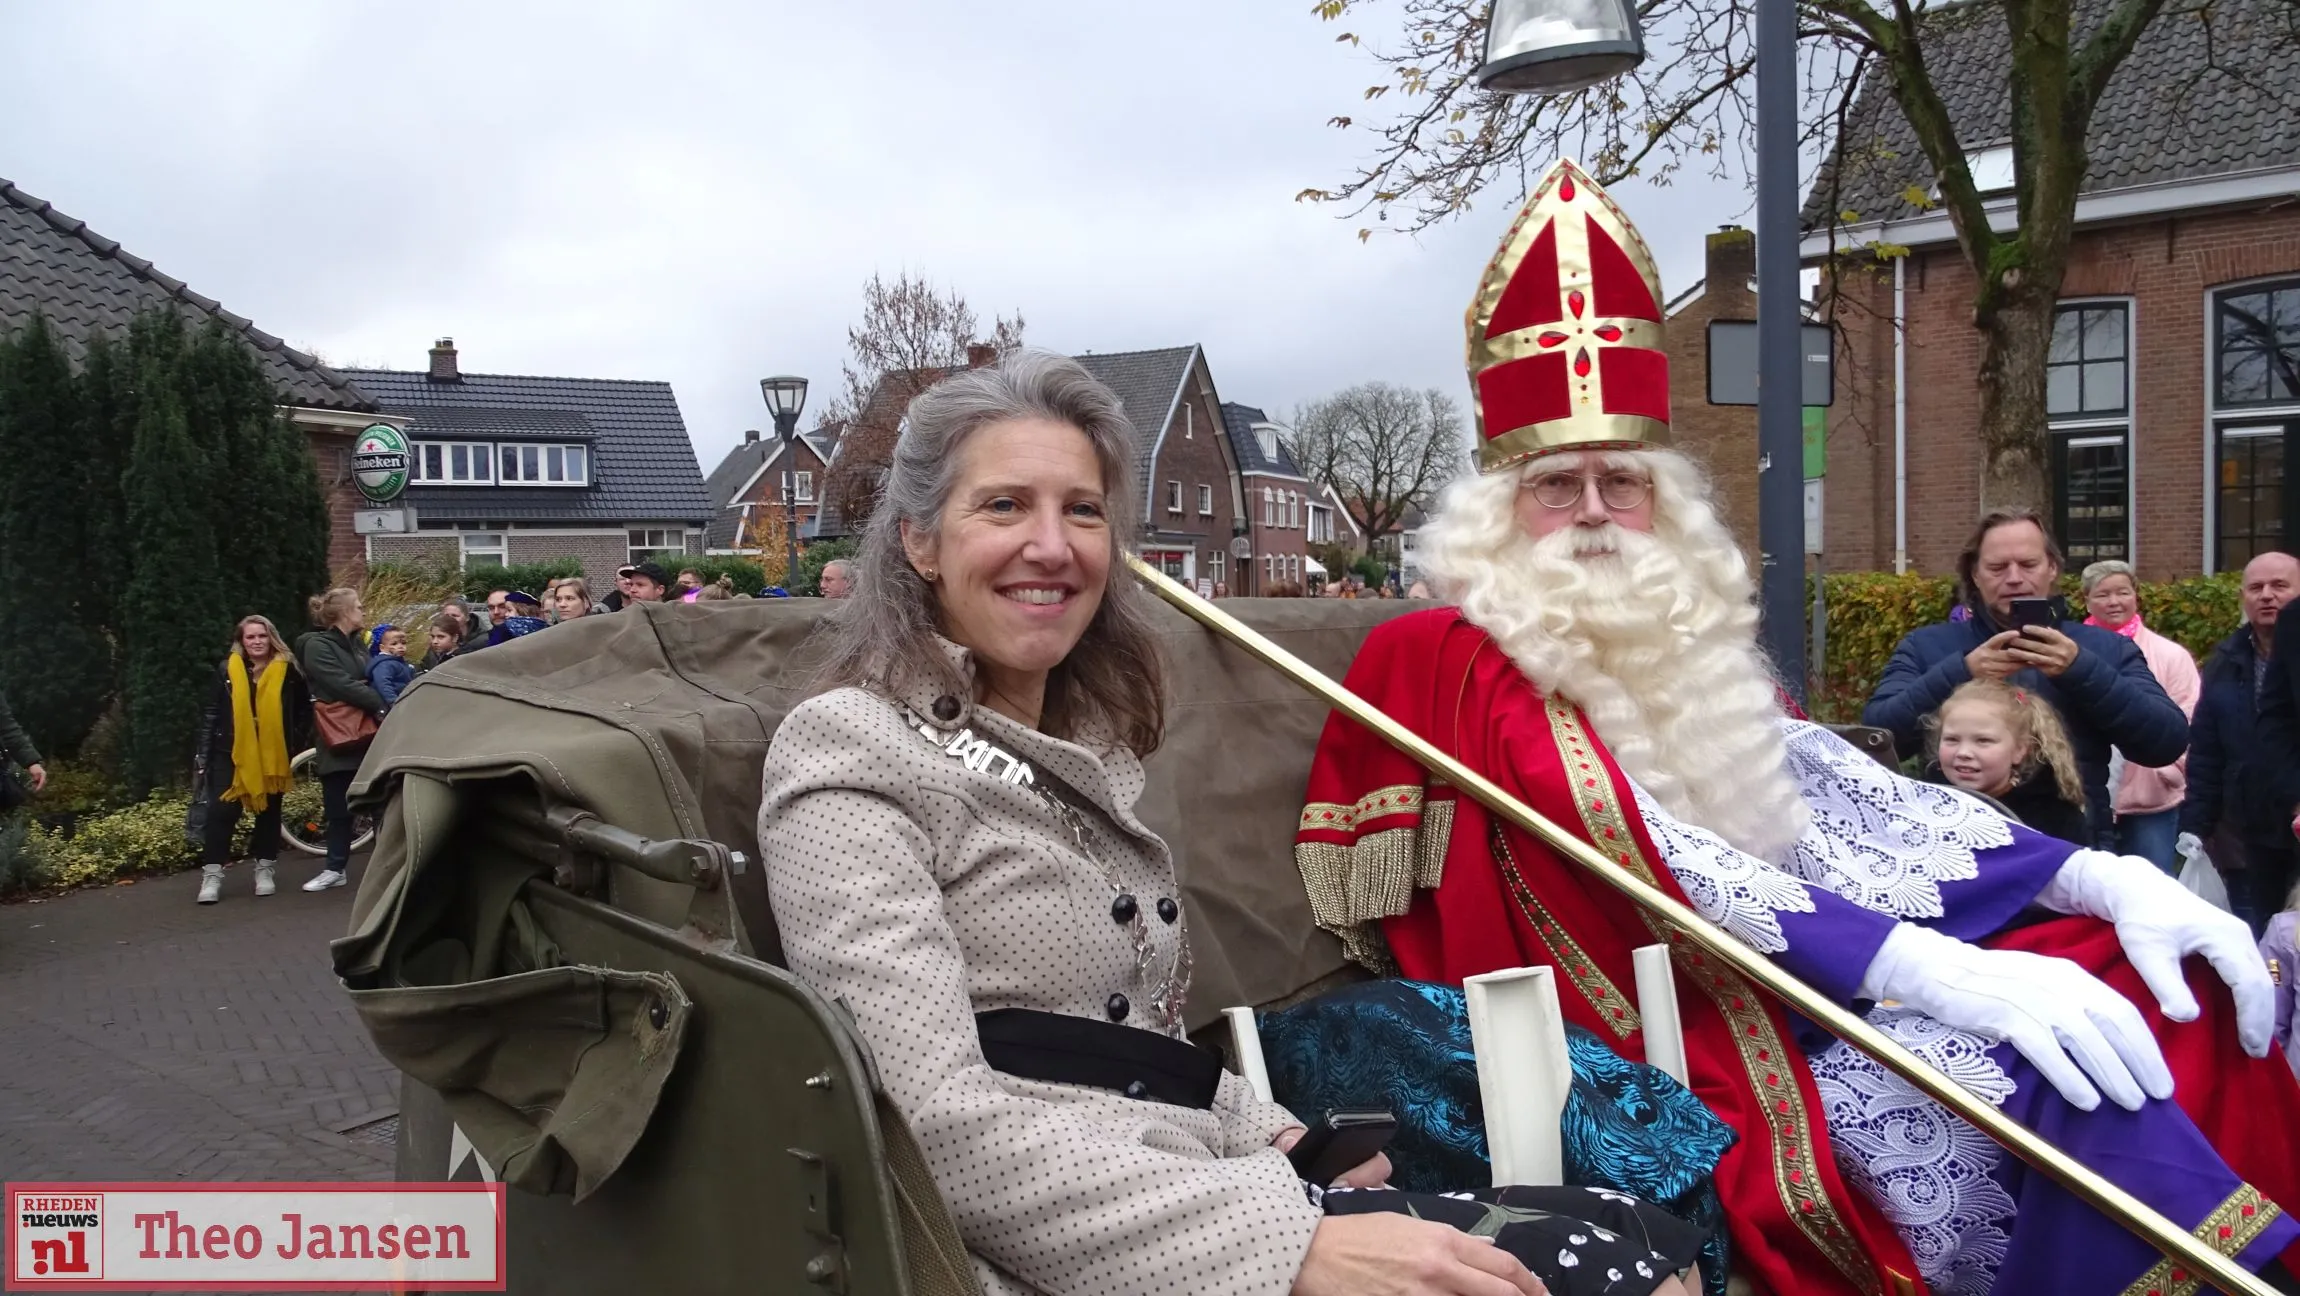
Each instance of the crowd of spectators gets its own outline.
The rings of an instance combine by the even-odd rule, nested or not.
[[[2300,905],[2300,636],[2279,613],[2300,593],[2300,558],[2279,552],[2254,557],[2241,574],[2242,620],[2199,666],[2185,649],[2147,627],[2133,567],[2121,561],[2093,562],[2080,576],[2086,614],[2079,621],[2056,594],[2063,554],[2039,515],[2004,509],[1984,517],[1960,558],[1958,603],[1945,620],[1913,631],[1899,643],[1864,710],[1864,722],[1890,730],[1902,752],[1923,751],[1927,776],[1991,796],[2032,827],[2084,845],[2143,857],[2176,875],[2189,860],[2210,860],[2227,886],[2230,909],[2261,933],[2278,921],[2288,944],[2295,921],[2278,913]]]

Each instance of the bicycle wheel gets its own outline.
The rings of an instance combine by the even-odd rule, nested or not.
[[[306,854],[323,857],[327,851],[324,814],[324,794],[313,769],[318,753],[316,749],[309,749],[298,755],[291,764],[292,784],[282,799],[282,836],[288,845]],[[355,811],[353,818],[353,837],[351,849],[355,853],[371,845],[374,837],[374,825],[371,815]]]

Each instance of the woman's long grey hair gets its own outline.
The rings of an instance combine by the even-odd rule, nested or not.
[[[1122,560],[1138,527],[1142,501],[1134,474],[1135,434],[1115,394],[1073,360],[1050,352],[1026,349],[991,367],[961,371],[929,388],[912,403],[854,565],[855,588],[827,624],[827,656],[818,679],[822,687],[862,686],[896,697],[922,686],[957,694],[966,686],[936,641],[941,630],[937,591],[911,566],[902,541],[903,523],[922,537],[937,533],[959,472],[964,442],[985,424],[1035,418],[1069,424],[1084,433],[1101,468],[1111,557],[1108,582],[1097,611],[1077,644],[1049,678],[1040,728],[1058,737],[1074,737],[1089,723],[1140,757],[1155,749],[1163,736],[1163,671],[1140,595]]]

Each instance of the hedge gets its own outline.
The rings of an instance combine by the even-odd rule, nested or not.
[[[1855,721],[1899,640],[1912,630],[1945,619],[1953,601],[1954,579],[1913,574],[1839,573],[1821,578],[1827,604],[1826,661],[1811,702],[1816,718],[1840,722]],[[2142,582],[2139,587],[2142,616],[2151,629],[2184,646],[2201,666],[2216,645],[2241,625],[2240,575],[2234,572],[2162,582]],[[2082,604],[2077,576],[2064,576],[2060,590],[2080,613]]]
[[[69,833],[44,827],[18,814],[11,825],[0,825],[0,892],[39,889],[63,889],[105,884],[135,875],[159,875],[197,865],[200,852],[187,841],[184,826],[190,800],[182,794],[156,793],[150,799],[98,816],[81,818]],[[243,816],[242,838],[248,825]]]

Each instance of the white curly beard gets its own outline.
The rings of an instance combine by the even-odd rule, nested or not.
[[[1711,831],[1743,851],[1778,863],[1810,818],[1789,770],[1776,681],[1755,639],[1758,616],[1746,564],[1709,505],[1698,469],[1673,452],[1654,450],[1603,457],[1654,473],[1656,529],[1650,534],[1614,526],[1565,528],[1535,542],[1524,534],[1513,515],[1521,473],[1503,472],[1455,483],[1422,540],[1422,559],[1440,590],[1506,651],[1539,690],[1575,703],[1625,772],[1673,816]]]

